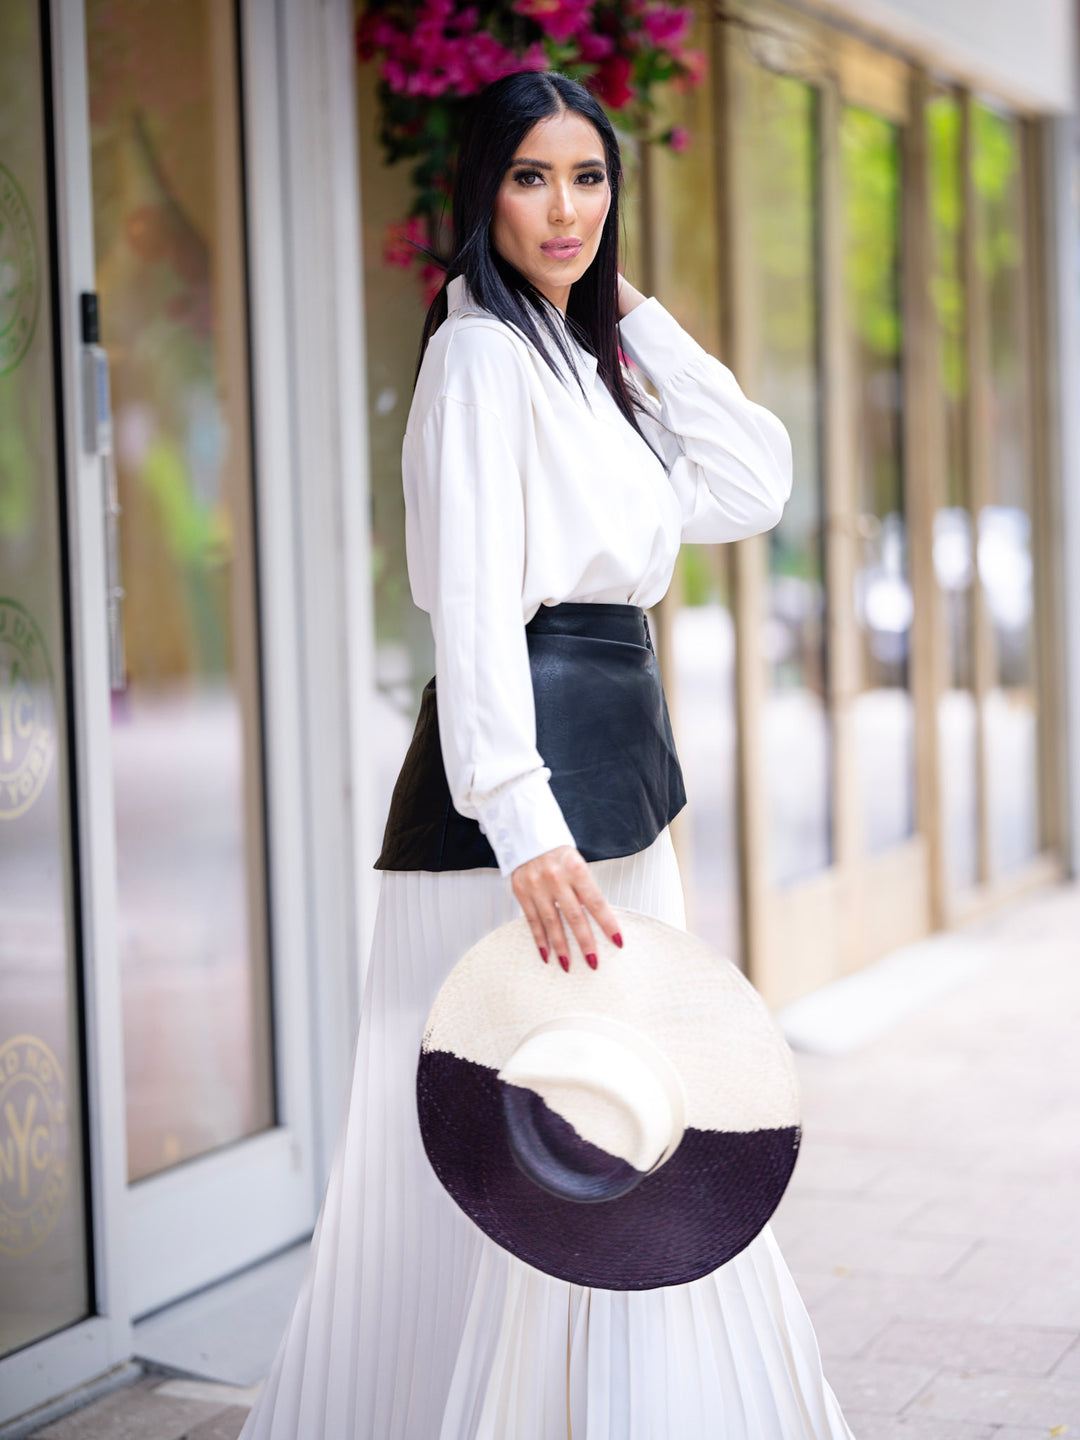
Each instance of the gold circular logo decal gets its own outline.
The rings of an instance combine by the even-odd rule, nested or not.
[[[12,819],[27,811],[40,794],[51,769],[56,750],[51,670],[41,633],[29,613],[15,601],[0,597],[0,821]]]
[[[40,1245],[53,1229],[67,1193],[67,1111],[65,1078],[51,1049],[34,1035],[17,1035],[0,1046],[0,1252],[22,1257]]]
[[[34,333],[38,309],[40,285],[37,241],[30,212],[20,187],[7,169],[0,164],[0,376],[15,367],[26,353]]]

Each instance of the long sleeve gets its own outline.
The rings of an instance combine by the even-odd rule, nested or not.
[[[787,429],[773,412],[746,397],[731,370],[702,347],[653,296],[630,311],[619,323],[620,345],[657,388],[658,400],[638,386],[650,412],[641,418],[642,427],[664,455],[669,478],[681,504],[683,541],[709,543],[732,541],[768,530],[778,522],[791,492],[793,474],[792,449]]]
[[[479,821],[504,875],[545,850],[575,842],[548,783],[551,775],[537,750],[534,701],[522,607],[522,589],[525,564],[525,511],[521,474],[503,416],[486,405],[444,394],[435,401],[415,436],[406,436],[405,460],[414,503],[407,511],[407,538],[415,599],[430,614],[435,643],[437,704],[443,758],[453,804],[462,815]],[[498,362],[489,349],[476,360],[480,366]],[[470,383],[482,385],[485,377],[473,370]]]

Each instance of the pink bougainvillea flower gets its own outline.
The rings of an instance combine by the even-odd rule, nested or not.
[[[538,42],[520,56],[499,41],[487,31],[477,31],[469,38],[472,73],[469,88],[461,93],[471,93],[504,76],[519,70],[546,68],[547,63],[542,44]]]
[[[686,69],[687,73],[674,78],[670,81],[672,90],[678,93],[687,93],[701,82],[707,71],[707,58],[703,50],[690,48],[676,48],[673,57]]]
[[[403,222],[393,223],[387,226],[384,235],[383,260],[386,265],[398,268],[408,268],[420,254],[410,240],[419,244],[429,244],[428,226],[423,216],[413,216]]]
[[[364,60],[372,60],[376,51],[394,48],[401,31],[379,11],[368,10],[363,13],[357,26],[357,49],[359,57]]]
[[[582,59],[590,63],[603,60],[612,55],[616,47],[614,39],[610,36],[587,30],[578,37],[578,48]]]
[[[611,109],[618,110],[626,106],[634,98],[634,92],[629,82],[631,70],[631,60],[624,55],[616,54],[606,59],[589,81],[590,86],[602,101]]]
[[[688,8],[679,8],[656,4],[641,13],[641,25],[650,43],[656,48],[669,48],[683,38],[693,21],[693,11]]]
[[[548,61],[542,42],[536,42],[520,55],[486,30],[462,29],[456,34],[449,34],[443,29],[441,17],[427,9],[421,22],[410,32],[394,30],[392,43],[385,44],[381,76],[392,92],[413,97],[435,99],[448,94],[458,97],[471,95],[489,83],[517,70],[546,69]]]
[[[541,27],[545,34],[558,41],[565,41],[587,28],[592,16],[593,0],[515,0],[511,7],[519,15],[531,19]]]
[[[673,151],[680,153],[688,149],[691,143],[691,133],[683,126],[673,126],[667,134],[668,144]]]

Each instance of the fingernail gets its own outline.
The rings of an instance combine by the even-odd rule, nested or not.
[[[544,963],[548,963],[548,953],[547,949],[543,947],[539,947],[539,952]]]
[[[617,932],[612,935],[613,942],[617,947],[622,948],[623,944],[621,933]]]
[[[592,969],[596,970],[598,965],[597,955],[594,953],[586,953],[585,958]]]
[[[563,955],[559,955],[559,962],[565,972],[568,972],[570,967],[570,962],[568,957]]]

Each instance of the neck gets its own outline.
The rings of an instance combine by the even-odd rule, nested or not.
[[[557,308],[561,311],[565,318],[571,287],[570,285],[551,287],[538,286],[537,289]]]

